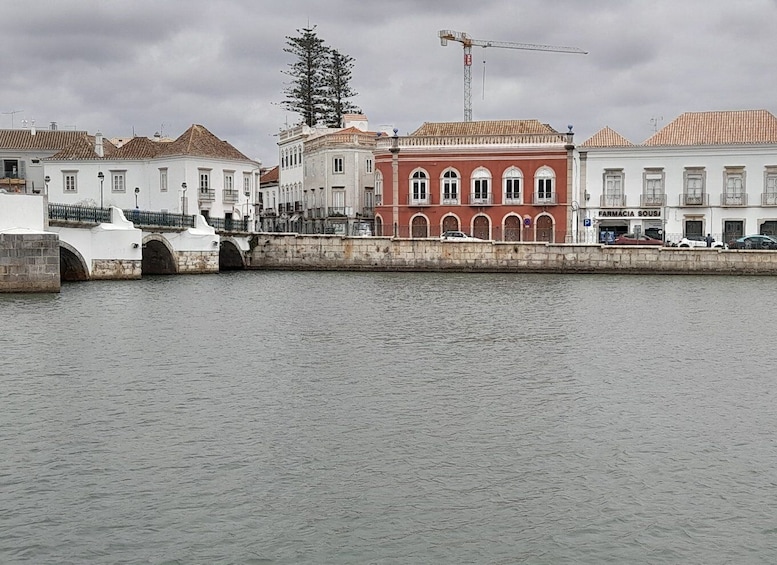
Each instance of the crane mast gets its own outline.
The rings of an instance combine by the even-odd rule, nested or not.
[[[464,54],[464,121],[472,122],[471,84],[472,46],[487,47],[556,52],[578,54],[588,54],[584,50],[574,47],[555,46],[547,45],[494,41],[474,39],[464,32],[448,30],[440,30],[439,35],[442,47],[446,45],[448,41],[455,41],[463,44]]]

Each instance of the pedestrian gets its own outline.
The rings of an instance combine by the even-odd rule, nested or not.
[[[709,249],[710,247],[711,249],[714,238],[708,233],[705,239],[706,245]]]

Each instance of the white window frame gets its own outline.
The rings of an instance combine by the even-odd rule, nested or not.
[[[340,156],[334,156],[333,159],[333,174],[344,174],[344,157]]]
[[[665,205],[665,174],[663,169],[644,169],[643,174],[643,184],[642,205],[647,206],[661,206]]]
[[[470,192],[471,198],[470,202],[476,204],[486,204],[491,202],[491,186],[492,176],[489,170],[483,167],[479,167],[473,171],[471,178],[471,188]]]
[[[383,185],[383,177],[381,171],[377,170],[374,177],[375,201],[376,206],[382,205]]]
[[[777,166],[766,166],[764,173],[764,184],[763,205],[777,205]]]
[[[521,204],[523,196],[523,173],[518,167],[512,166],[505,170],[503,177],[503,200],[505,204]]]
[[[168,168],[160,168],[159,170],[160,178],[159,176],[160,188],[160,192],[168,192]]]
[[[366,172],[369,173],[373,173],[373,159],[368,157],[366,160]]]
[[[724,172],[724,182],[725,192],[723,196],[722,204],[727,205],[741,206],[746,205],[747,201],[746,196],[746,177],[744,167],[725,167]]]
[[[624,207],[626,204],[624,190],[624,173],[623,169],[605,169],[603,175],[603,198],[601,204],[602,207]]]
[[[65,193],[78,193],[78,170],[62,170],[63,180],[63,189]]]
[[[535,203],[542,204],[550,204],[555,203],[556,194],[555,185],[555,171],[551,168],[547,166],[543,166],[535,172],[534,181],[534,191]]]
[[[705,204],[706,184],[706,172],[704,168],[692,167],[684,169],[683,188],[683,204],[696,206]]]
[[[429,174],[423,169],[416,169],[411,173],[410,180],[410,197],[411,203],[427,203],[429,196]]]
[[[447,205],[456,205],[460,204],[461,184],[461,177],[458,171],[452,168],[448,168],[442,172],[440,180],[440,186],[441,190],[440,199],[441,203]]]
[[[126,170],[110,170],[111,178],[111,193],[126,193]]]
[[[200,194],[209,194],[210,192],[211,185],[210,181],[211,169],[198,169],[198,189]]]

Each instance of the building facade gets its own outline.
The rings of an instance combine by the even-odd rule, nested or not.
[[[219,139],[201,125],[193,125],[173,141],[135,137],[117,147],[107,142],[98,133],[91,139],[83,136],[70,145],[43,161],[48,184],[49,199],[52,203],[133,209],[184,214],[201,214],[208,220],[238,220],[252,226],[259,185],[260,163],[250,159],[226,142]]]
[[[506,120],[500,121],[438,123],[426,123],[409,136],[390,135],[379,137],[375,154],[375,231],[377,235],[417,238],[439,237],[444,231],[459,230],[478,238],[502,241],[533,241],[564,242],[569,240],[569,212],[572,190],[573,131],[563,134],[536,120]]]
[[[743,111],[695,112],[682,114],[640,145],[633,144],[609,128],[605,128],[577,147],[580,184],[576,191],[578,222],[583,224],[578,234],[580,240],[606,242],[623,233],[644,233],[661,237],[668,242],[676,242],[683,238],[704,238],[708,233],[717,241],[727,242],[750,233],[777,234],[777,118],[764,109]]]

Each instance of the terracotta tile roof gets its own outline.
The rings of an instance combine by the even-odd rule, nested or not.
[[[173,142],[162,144],[162,150],[158,155],[163,156],[177,156],[181,155],[203,157],[211,157],[235,160],[251,160],[227,142],[219,139],[203,126],[194,124]]]
[[[79,132],[81,135],[74,139],[68,146],[54,154],[50,159],[55,160],[83,160],[100,159],[95,152],[95,137],[88,135],[84,132]],[[117,148],[109,141],[103,138],[103,147],[104,157],[108,158],[112,156]]]
[[[633,146],[635,145],[618,133],[609,127],[606,126],[600,130],[580,145],[580,147],[622,147]]]
[[[146,137],[135,137],[126,142],[115,150],[110,156],[113,159],[144,159],[156,157],[164,150],[165,144],[164,142],[152,140]]]
[[[744,144],[777,143],[777,118],[766,110],[743,110],[736,111],[692,112],[684,113],[657,132],[642,144],[648,146],[668,146]]]
[[[498,120],[495,121],[425,123],[414,132],[410,136],[461,136],[494,135],[539,134],[555,134],[559,133],[548,125],[535,120]]]
[[[279,168],[277,165],[273,167],[262,171],[260,178],[260,184],[270,183],[279,181]]]
[[[7,149],[14,149],[25,150],[34,149],[54,151],[60,150],[65,148],[73,143],[78,139],[87,135],[86,131],[62,130],[37,130],[33,136],[31,129],[12,129],[8,130],[0,130],[0,147]]]

